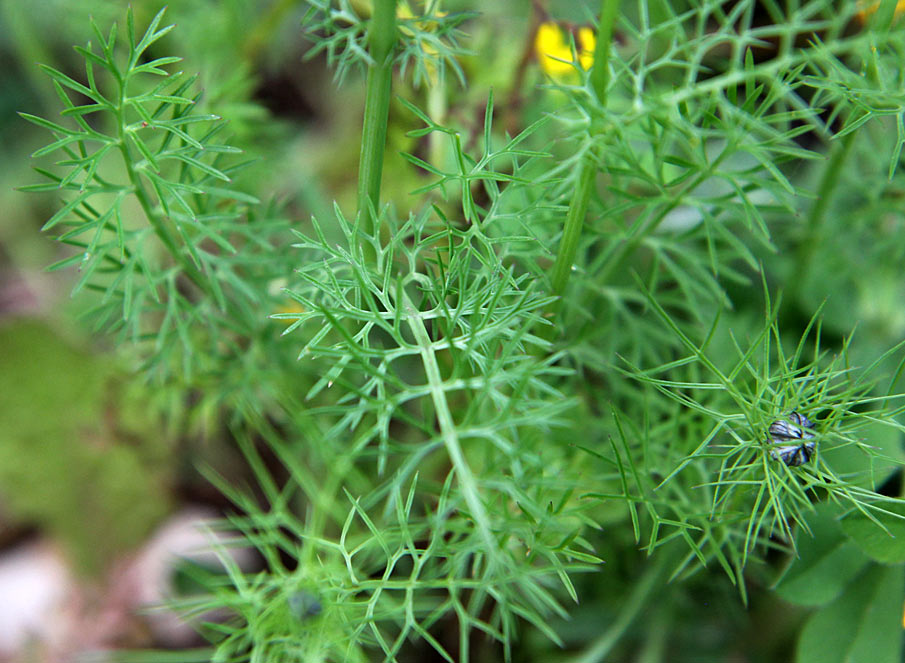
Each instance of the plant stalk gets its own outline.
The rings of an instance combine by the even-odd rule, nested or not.
[[[578,247],[580,236],[590,199],[594,189],[597,167],[590,155],[586,155],[582,162],[578,185],[574,191],[565,222],[563,233],[553,270],[552,279],[552,290],[554,295],[558,296],[562,295],[568,282]]]
[[[133,189],[133,193],[155,233],[167,250],[180,265],[182,270],[198,288],[207,295],[212,295],[208,280],[197,266],[179,250],[179,245],[168,228],[162,214],[155,210],[152,200],[134,167],[133,158],[126,139],[124,113],[126,90],[126,80],[119,81],[120,90],[119,101],[116,111],[118,128],[117,133],[120,151],[122,155],[127,175]]]
[[[432,342],[419,312],[410,301],[407,294],[403,290],[400,304],[406,312],[406,319],[419,350],[443,442],[454,469],[459,486],[477,529],[483,539],[488,560],[494,560],[498,545],[492,533],[489,517],[480,496],[479,489],[473,472],[469,466],[461,445],[461,440],[446,398],[446,391]]]
[[[369,67],[367,77],[367,85],[358,181],[358,210],[360,226],[365,233],[376,237],[378,229],[376,216],[379,211],[381,182],[392,84],[393,52],[397,37],[396,25],[395,0],[375,0],[373,13],[368,30],[369,53],[373,61]]]
[[[814,255],[822,240],[822,231],[826,214],[842,173],[844,165],[853,147],[856,132],[850,132],[842,138],[830,157],[819,184],[815,200],[806,220],[806,231],[796,253],[794,272],[795,276],[790,281],[790,290],[786,299],[789,306],[794,305],[797,301],[800,288],[809,274]]]
[[[581,233],[590,199],[594,191],[594,181],[598,168],[593,152],[588,152],[582,159],[578,185],[574,191],[564,226],[563,235],[554,265],[552,279],[552,290],[554,295],[561,296],[568,282],[578,248]],[[592,67],[589,76],[591,87],[599,108],[605,109],[607,101],[607,89],[609,82],[609,59],[613,30],[619,7],[619,0],[601,0],[600,23]],[[595,117],[592,121],[591,133],[592,137],[600,132],[599,121]]]
[[[620,0],[601,0],[600,21],[593,62],[589,77],[594,92],[601,107],[605,108],[607,100],[607,89],[610,77],[609,62],[612,39],[615,23],[618,13]]]
[[[665,554],[661,555],[634,586],[632,591],[615,621],[580,655],[568,661],[568,663],[601,663],[623,635],[650,599],[652,593],[657,589],[662,587],[662,583],[670,556]]]
[[[641,244],[645,238],[656,230],[667,216],[671,212],[683,202],[685,196],[709,179],[713,175],[724,160],[726,151],[710,163],[707,168],[686,184],[677,192],[673,192],[671,201],[667,204],[655,215],[650,217],[634,232],[617,246],[615,239],[611,244],[602,262],[602,266],[595,276],[598,284],[607,284],[611,276],[618,271]]]

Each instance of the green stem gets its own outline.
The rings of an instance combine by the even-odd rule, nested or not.
[[[844,165],[850,153],[856,136],[856,132],[851,132],[842,138],[841,143],[837,146],[830,158],[819,185],[815,202],[811,209],[806,222],[806,240],[799,248],[799,266],[809,262],[822,229],[827,210],[843,170]],[[804,263],[800,260],[804,258]]]
[[[802,286],[809,275],[814,256],[823,239],[823,226],[826,214],[842,173],[843,167],[849,156],[855,141],[856,130],[845,135],[834,148],[819,183],[815,201],[809,212],[806,222],[806,232],[796,251],[792,277],[785,301],[785,307],[794,306],[799,299]],[[887,30],[891,28],[896,4],[895,0],[883,0],[871,20],[872,29]],[[879,72],[876,65],[876,58],[868,59],[865,77],[872,83],[877,83],[879,79]],[[872,43],[872,52],[876,55],[876,46]]]
[[[379,208],[381,182],[392,84],[393,52],[397,37],[396,28],[395,0],[375,0],[373,13],[368,31],[369,53],[373,61],[368,70],[367,79],[367,88],[360,159],[358,187],[358,211],[361,227],[367,234],[376,235],[376,218],[370,213],[373,208],[375,215]]]
[[[497,550],[497,543],[493,536],[488,515],[480,496],[479,489],[474,474],[467,462],[456,426],[446,398],[446,392],[432,342],[419,312],[403,291],[399,304],[404,308],[407,321],[419,350],[444,445],[453,467],[463,496],[483,540],[488,558],[493,559]]]
[[[210,286],[206,277],[194,263],[180,250],[179,245],[167,226],[166,221],[160,211],[156,209],[138,173],[135,169],[133,156],[128,145],[126,135],[125,105],[126,93],[126,80],[119,80],[119,98],[116,113],[118,129],[118,145],[122,155],[127,175],[135,196],[154,232],[174,259],[179,263],[183,272],[207,295],[211,295]]]
[[[564,227],[563,234],[554,266],[552,276],[552,284],[553,294],[558,296],[562,294],[568,282],[572,267],[577,251],[582,228],[591,196],[594,189],[597,166],[594,160],[588,155],[583,160],[578,185],[573,194]]]
[[[578,185],[573,193],[564,227],[563,235],[554,265],[552,279],[553,294],[561,295],[565,290],[577,252],[581,233],[590,200],[595,188],[594,181],[597,170],[597,161],[592,153],[588,153],[582,158]],[[592,90],[600,109],[605,109],[607,101],[607,89],[609,82],[609,60],[613,29],[618,12],[619,0],[601,0],[600,24],[592,68],[589,76]],[[592,137],[600,132],[599,122],[592,121],[591,133]]]
[[[427,93],[427,108],[429,117],[438,124],[442,124],[446,121],[447,109],[447,100],[444,88],[438,84],[429,86]],[[448,143],[448,136],[440,132],[433,132],[428,135],[428,148],[430,156],[429,163],[440,165],[446,163],[446,151]]]
[[[619,8],[619,0],[601,0],[600,21],[592,68],[589,76],[593,90],[601,107],[605,107],[610,74],[609,69],[609,60],[613,31]]]
[[[630,230],[629,236],[622,240],[618,241],[614,239],[601,260],[601,268],[595,274],[595,279],[598,284],[608,284],[611,276],[616,272],[621,269],[627,259],[634,254],[645,238],[655,231],[669,214],[682,203],[687,195],[712,177],[731,150],[727,148],[712,161],[705,170],[700,173],[692,180],[686,183],[681,190],[670,192],[671,201],[660,209],[658,213],[649,217],[636,229]]]
[[[648,569],[634,587],[628,598],[624,603],[617,619],[580,655],[568,661],[568,663],[598,663],[605,660],[606,656],[619,640],[648,601],[653,591],[661,586],[662,577],[667,567],[670,556],[662,552],[652,567]]]
[[[793,271],[794,276],[789,281],[789,288],[785,300],[787,306],[794,306],[798,300],[801,287],[807,279],[816,250],[821,244],[825,217],[843,170],[844,165],[850,153],[855,140],[856,132],[850,132],[841,139],[840,143],[835,146],[821,178],[814,203],[807,217],[805,234],[797,249]]]
[[[624,263],[634,252],[645,238],[656,229],[669,213],[681,203],[685,195],[710,178],[724,159],[729,150],[724,150],[722,154],[712,161],[706,170],[689,182],[678,192],[673,192],[672,199],[659,213],[649,218],[626,239],[618,241],[614,238],[602,260],[600,270],[594,274],[597,284],[607,284],[612,274],[622,267]],[[573,262],[566,262],[566,257],[560,262],[560,258],[570,252],[569,260],[573,261],[588,200],[593,190],[593,176],[589,184],[590,192],[584,192],[584,178],[587,173],[584,169],[580,177],[579,186],[575,192],[564,232],[560,253],[554,266],[554,288],[558,285],[564,289]],[[577,207],[576,201],[584,201],[584,209]],[[545,328],[546,338],[550,338],[551,332]],[[560,295],[563,290],[554,290],[555,294]],[[590,173],[595,174],[596,170],[592,169]]]

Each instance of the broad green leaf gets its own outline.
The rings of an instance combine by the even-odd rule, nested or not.
[[[841,524],[842,530],[864,553],[874,560],[883,564],[900,564],[905,562],[905,504],[898,504],[894,503],[885,505],[885,509],[900,515],[900,517],[875,512],[875,517],[885,526],[886,531],[861,513],[854,514],[844,519]]]
[[[837,600],[814,613],[806,623],[800,635],[796,653],[797,663],[901,663],[903,654],[903,634],[901,623],[905,577],[905,566],[887,567],[872,565]]]
[[[808,520],[808,525],[813,536],[801,528],[796,543],[799,556],[789,565],[776,587],[777,594],[788,602],[808,606],[824,605],[836,598],[843,592],[846,586],[870,561],[844,534],[835,516],[836,510],[822,504]]]
[[[874,489],[885,481],[900,465],[905,458],[902,449],[902,435],[896,428],[877,422],[865,426],[858,431],[858,436],[874,449],[877,455],[870,455],[854,445],[840,446],[822,450],[822,458],[837,474],[846,474],[852,476],[851,482]]]

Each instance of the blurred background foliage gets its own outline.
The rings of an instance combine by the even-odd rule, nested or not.
[[[101,577],[118,557],[130,553],[181,503],[206,503],[222,509],[225,500],[194,471],[206,464],[236,483],[252,482],[217,409],[190,410],[184,419],[165,423],[162,412],[174,410],[165,391],[152,389],[134,374],[127,352],[110,359],[108,339],[91,337],[89,326],[74,322],[90,305],[90,300],[69,297],[73,274],[43,270],[69,254],[38,231],[56,209],[50,196],[25,196],[13,188],[32,181],[30,153],[45,143],[44,131],[19,119],[16,110],[55,119],[60,103],[35,63],[48,63],[77,79],[82,77],[82,59],[71,48],[92,39],[89,16],[102,26],[122,21],[127,3],[133,7],[136,25],[145,26],[165,3],[148,1],[0,0],[0,209],[0,546],[10,546],[39,532],[56,540],[82,576]],[[323,53],[304,59],[311,46],[300,27],[307,6],[294,0],[171,0],[166,20],[179,26],[154,46],[154,53],[182,55],[181,70],[200,74],[201,106],[228,119],[231,143],[257,159],[237,184],[290,219],[331,218],[334,199],[342,209],[354,208],[364,89],[362,74],[353,70],[339,87]],[[852,362],[866,366],[905,337],[905,202],[905,168],[888,177],[889,125],[871,122],[859,135],[836,189],[819,241],[809,248],[811,270],[799,275],[802,254],[782,247],[794,246],[805,219],[783,210],[773,226],[775,246],[751,244],[751,251],[775,286],[787,287],[781,330],[792,346],[822,301],[825,344],[838,344],[857,325]],[[877,623],[900,625],[902,605],[901,576],[896,558],[877,559],[842,543],[817,552],[804,549],[775,594],[768,591],[768,575],[753,571],[749,606],[739,603],[737,589],[707,573],[665,588],[628,635],[640,644],[638,661],[788,661],[812,608],[839,600],[856,612],[859,604],[888,607]],[[446,99],[431,98],[430,88],[399,80],[395,92],[431,114],[432,119],[461,127],[465,144],[479,140],[489,91],[494,90],[497,122],[513,135],[568,100],[561,91],[544,87],[547,74],[536,57],[535,32],[549,16],[574,33],[580,51],[591,51],[587,30],[599,3],[588,0],[497,0],[480,4],[481,17],[466,24],[470,52],[460,62],[467,86],[449,76]],[[575,579],[582,601],[569,620],[552,624],[568,647],[580,648],[621,614],[612,596],[632,598],[640,583],[666,583],[662,570],[640,577],[638,553],[629,533],[594,540],[606,567]],[[421,124],[397,99],[391,107],[383,196],[401,211],[411,208],[411,192],[429,181],[401,156],[402,151],[443,162],[444,145],[406,135]],[[712,351],[731,353],[729,328],[755,329],[764,307],[761,290],[730,281],[726,288],[734,308],[723,317]],[[517,661],[547,660],[552,646],[540,632],[528,630],[516,652]],[[901,460],[901,435],[889,431],[872,435],[873,443]],[[839,525],[817,514],[812,527],[832,542]],[[803,164],[795,179],[813,191],[821,172]],[[566,48],[567,31],[544,35],[546,50]],[[816,136],[804,135],[801,144],[824,154],[830,147]],[[812,620],[807,628],[802,646],[822,646]],[[443,4],[449,11],[476,9],[463,0]],[[612,515],[612,522],[626,529],[623,504]],[[857,594],[859,590],[892,593],[874,601]],[[846,564],[820,566],[830,553]],[[555,145],[553,150],[568,155],[569,145]],[[588,328],[588,344],[601,342]]]

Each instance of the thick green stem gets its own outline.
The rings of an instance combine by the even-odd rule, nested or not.
[[[606,107],[607,91],[609,80],[609,58],[615,22],[618,15],[619,0],[601,0],[601,7],[599,28],[597,38],[592,69],[589,76],[593,90],[601,107]]]
[[[379,208],[381,182],[392,84],[393,52],[397,37],[396,28],[395,0],[375,0],[373,13],[368,32],[369,53],[373,61],[367,73],[367,86],[360,159],[358,186],[358,212],[362,230],[371,235],[376,235],[376,218],[370,213],[373,208],[375,215]]]
[[[553,270],[552,282],[553,294],[561,296],[567,284],[578,248],[580,236],[590,199],[594,190],[594,179],[597,172],[597,161],[590,152],[582,159],[578,185],[573,193],[564,227],[563,235],[557,255]],[[591,88],[596,98],[598,108],[605,109],[607,100],[607,89],[609,82],[609,58],[613,29],[618,12],[619,0],[601,0],[600,25],[590,77]],[[600,131],[599,122],[594,119],[591,130],[592,136]]]

